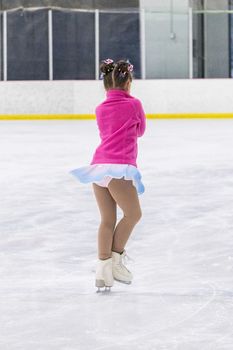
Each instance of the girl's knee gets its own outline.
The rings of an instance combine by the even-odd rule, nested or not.
[[[135,224],[140,221],[141,217],[142,217],[142,213],[140,208],[137,208],[139,209],[135,210],[129,214],[127,215],[128,214],[124,215],[129,219]]]
[[[142,212],[140,208],[139,208],[137,212],[136,210],[135,217],[136,222],[140,221],[140,220],[142,216]]]

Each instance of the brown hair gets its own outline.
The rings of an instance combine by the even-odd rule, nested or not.
[[[113,87],[123,89],[125,89],[126,85],[126,84],[128,81],[132,82],[133,74],[132,75],[133,70],[133,66],[129,61],[121,60],[115,64],[115,66],[113,72]]]
[[[103,81],[105,89],[108,90],[112,88],[113,88],[113,84],[112,73],[114,69],[115,65],[114,61],[110,59],[105,59],[107,60],[102,61],[100,65],[101,78],[103,78]]]

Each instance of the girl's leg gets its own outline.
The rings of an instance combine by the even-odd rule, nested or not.
[[[114,232],[112,250],[115,252],[119,253],[123,252],[125,246],[134,227],[141,217],[141,210],[137,192],[131,180],[117,179],[112,179],[109,184],[108,187],[110,194],[117,204],[122,210],[124,215],[117,225]]]
[[[116,223],[116,202],[112,197],[108,189],[97,185],[93,183],[94,192],[99,209],[101,217],[101,221],[98,232],[98,255],[101,260],[107,259],[111,256],[113,236]]]

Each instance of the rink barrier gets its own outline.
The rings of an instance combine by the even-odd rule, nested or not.
[[[0,120],[91,120],[95,119],[95,114],[18,114],[16,115],[10,114],[8,115],[0,115]],[[156,114],[146,114],[147,119],[195,119],[207,119],[205,118],[214,119],[218,119],[233,118],[233,113],[178,113],[160,114],[154,113]]]

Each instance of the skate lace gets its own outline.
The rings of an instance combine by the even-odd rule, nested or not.
[[[126,252],[125,250],[122,255],[122,259],[123,263],[127,265],[127,262],[134,262],[134,261]]]

